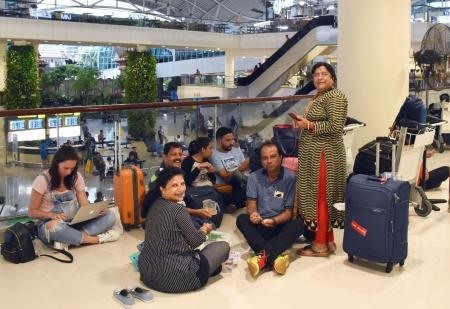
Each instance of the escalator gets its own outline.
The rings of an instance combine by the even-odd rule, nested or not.
[[[296,100],[288,100],[283,102],[264,118],[256,124],[250,127],[245,127],[240,129],[240,133],[244,135],[251,134],[257,132],[261,132],[265,128],[275,121],[276,119],[284,114],[297,104],[303,104]],[[315,89],[313,81],[309,81],[306,85],[296,90],[295,95],[307,95],[314,91]],[[299,110],[302,106],[298,106]]]
[[[299,71],[299,67],[309,62],[319,55],[326,55],[331,53],[337,48],[337,39],[336,16],[321,16],[311,20],[290,39],[285,42],[279,49],[251,74],[237,79],[237,85],[236,94],[232,97],[241,96],[255,97],[258,96],[270,96],[281,87],[283,83]]]

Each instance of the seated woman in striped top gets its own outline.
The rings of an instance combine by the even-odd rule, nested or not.
[[[182,170],[178,168],[167,168],[160,172],[155,188],[145,196],[142,215],[146,220],[144,245],[139,260],[140,279],[149,287],[162,292],[177,293],[190,291],[198,289],[206,285],[209,277],[220,273],[222,263],[228,259],[230,247],[226,242],[220,241],[209,244],[200,251],[193,250],[206,241],[206,236],[212,229],[211,224],[206,223],[197,230],[194,226],[183,202],[186,188]]]

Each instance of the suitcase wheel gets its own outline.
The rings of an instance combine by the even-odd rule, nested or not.
[[[399,265],[401,268],[404,264],[405,262],[403,259],[402,261],[400,261]]]
[[[389,264],[388,262],[385,270],[386,273],[390,273],[392,271],[393,267],[393,263],[390,262]]]
[[[352,263],[353,263],[354,259],[354,256],[352,254],[348,254],[348,261]]]
[[[414,207],[414,210],[418,216],[424,217],[428,216],[431,212],[432,208],[432,206],[431,202],[427,199],[422,199],[421,202],[421,204]]]

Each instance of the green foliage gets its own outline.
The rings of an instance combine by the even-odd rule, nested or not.
[[[82,96],[87,96],[90,92],[96,88],[97,84],[97,79],[99,75],[98,69],[94,68],[81,68],[81,69],[76,76],[76,79],[73,86],[74,86],[75,91],[81,95]]]
[[[127,63],[125,79],[125,103],[138,103],[155,101],[157,97],[157,88],[156,65],[156,60],[150,53],[144,52],[130,52],[127,57]]]
[[[36,53],[32,46],[11,46],[7,53],[7,71],[5,97],[6,104],[5,105],[6,109],[14,109],[35,108],[40,105],[39,83],[38,72],[38,61]]]
[[[67,64],[67,65],[54,68],[48,70],[42,74],[41,82],[41,86],[43,93],[43,97],[55,99],[58,102],[63,103],[62,97],[59,93],[58,88],[66,79],[72,80],[73,88],[78,95],[76,102],[85,103],[85,100],[90,100],[91,92],[97,88],[97,81],[99,74],[98,70],[94,68],[85,68],[75,64]]]
[[[151,102],[156,100],[157,96],[156,60],[150,53],[144,52],[130,52],[127,57],[127,64],[124,81],[125,91],[125,103],[136,103]],[[135,137],[146,139],[154,137],[155,131],[155,113],[147,109],[147,111],[140,110],[138,111],[127,111],[128,125],[128,130],[131,135]]]
[[[59,67],[53,68],[43,73],[41,77],[41,89],[42,89],[44,93],[46,93],[51,94],[49,93],[56,94],[58,89],[58,88],[65,79],[66,77],[65,67],[63,66]]]

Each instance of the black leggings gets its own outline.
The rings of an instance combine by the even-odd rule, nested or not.
[[[210,276],[214,276],[220,273],[221,269],[221,264],[227,260],[229,256],[230,247],[228,243],[223,241],[218,241],[210,243],[206,246],[199,252],[200,260],[200,269],[196,272],[202,286],[206,285]]]
[[[442,182],[446,181],[449,177],[450,172],[450,168],[447,166],[443,166],[429,172],[429,177],[424,186],[423,186],[425,191],[426,190],[437,188],[441,186]]]

